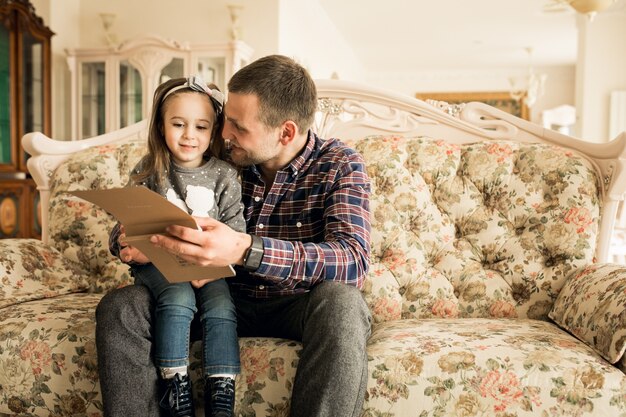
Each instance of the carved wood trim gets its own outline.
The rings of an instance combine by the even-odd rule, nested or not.
[[[415,97],[421,100],[427,101],[431,100],[439,102],[445,102],[452,105],[473,102],[482,102],[508,112],[525,120],[530,120],[530,115],[529,108],[524,104],[518,102],[512,98],[508,92],[421,92],[415,94]]]

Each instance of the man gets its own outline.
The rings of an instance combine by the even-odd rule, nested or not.
[[[238,265],[237,276],[228,280],[236,308],[239,336],[278,337],[301,341],[303,345],[295,379],[291,401],[291,416],[359,416],[363,403],[367,378],[366,341],[370,331],[369,311],[360,292],[369,264],[369,182],[361,156],[337,140],[322,140],[310,131],[317,103],[315,84],[305,69],[288,57],[273,55],[259,59],[238,71],[229,82],[223,136],[231,144],[231,160],[242,168],[242,189],[248,233],[239,233],[214,219],[197,219],[202,231],[172,225],[166,230],[171,236],[152,236],[153,243],[177,254],[187,261],[202,265]],[[105,414],[111,416],[157,415],[157,377],[151,358],[151,302],[148,293],[139,286],[118,289],[103,298],[97,310],[97,345]]]

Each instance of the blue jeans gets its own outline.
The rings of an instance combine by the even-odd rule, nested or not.
[[[356,417],[361,416],[368,378],[368,361],[366,351],[366,342],[370,332],[370,312],[359,290],[341,283],[325,281],[304,294],[266,299],[253,299],[233,293],[238,315],[239,336],[244,337],[277,337],[303,341],[292,391],[290,416],[302,417]],[[150,353],[154,339],[154,301],[145,286],[131,286],[114,290],[105,295],[98,305],[96,312],[96,339],[104,415],[110,417],[144,416],[159,417],[159,382]],[[247,397],[243,402],[255,400]]]
[[[190,283],[170,283],[153,264],[132,265],[132,272],[135,279],[135,284],[147,287],[156,301],[154,331],[154,358],[156,366],[160,368],[168,368],[188,366],[189,360],[190,328],[193,317],[198,310],[203,333],[203,370],[205,376],[222,373],[231,374],[240,374],[240,365],[236,313],[227,282],[223,279],[209,283],[198,289],[193,288]]]

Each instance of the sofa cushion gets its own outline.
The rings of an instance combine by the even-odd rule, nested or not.
[[[102,416],[102,401],[98,379],[95,337],[95,310],[102,294],[72,294],[43,300],[22,303],[10,308],[0,308],[0,416]],[[302,344],[290,340],[269,338],[240,338],[242,372],[235,381],[242,415],[266,415],[267,408],[287,410],[300,350]],[[202,365],[201,342],[195,342],[190,351],[191,362],[190,369],[194,382],[194,393],[199,407],[203,404]]]
[[[572,276],[561,291],[549,315],[557,324],[588,344],[608,361],[612,363],[618,362],[626,350],[626,266],[615,264],[589,265]]]
[[[540,415],[581,416],[593,411],[593,416],[617,416],[626,412],[626,376],[616,368],[612,367],[589,347],[550,323],[533,320],[479,319],[410,319],[385,322],[374,326],[368,345],[368,376],[365,405],[361,415],[365,417],[412,415],[436,416],[441,415],[469,416],[488,415],[527,417]],[[22,303],[14,307],[0,309],[0,407],[0,415],[39,416],[101,416],[102,405],[97,375],[95,343],[95,309],[101,294],[71,294],[50,299]],[[243,369],[237,380],[237,415],[286,416],[302,344],[293,341],[270,338],[240,338],[240,350]],[[201,360],[200,342],[195,342],[191,352],[195,394],[202,405]]]
[[[130,171],[146,151],[145,143],[141,142],[129,142],[131,143],[108,145],[95,147],[76,153],[56,169],[52,178],[49,215],[50,243],[68,258],[80,263],[92,276],[90,287],[91,292],[105,292],[113,288],[125,285],[132,281],[128,271],[128,267],[109,254],[108,239],[109,233],[116,222],[114,218],[98,207],[66,192],[76,190],[102,189],[126,186]]]
[[[80,265],[64,257],[60,252],[36,239],[2,239],[0,243],[0,252],[2,256],[0,260],[0,308],[18,304],[27,301],[53,297],[60,295],[86,291],[89,287],[89,278],[83,271]]]
[[[372,184],[372,260],[370,278],[366,284],[366,295],[376,323],[395,318],[470,317],[538,318],[545,319],[567,276],[573,271],[593,261],[600,215],[599,180],[593,165],[582,156],[567,149],[549,145],[500,141],[459,145],[435,138],[371,136],[351,143],[365,158]]]
[[[413,319],[382,323],[375,326],[368,342],[369,376],[365,405],[361,417],[392,416],[509,416],[523,417],[546,416],[618,416],[626,412],[626,376],[619,370],[609,364],[586,345],[551,323],[538,320],[465,318],[461,319]]]
[[[27,416],[99,416],[102,406],[99,390],[95,341],[95,308],[102,295],[85,293],[64,295],[48,299],[26,302],[7,308],[0,309],[0,388],[0,415]]]

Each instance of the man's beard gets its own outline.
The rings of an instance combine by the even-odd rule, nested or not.
[[[248,167],[254,165],[259,165],[271,160],[277,156],[277,151],[275,148],[279,145],[273,146],[270,144],[265,144],[252,151],[235,145],[231,142],[229,147],[227,148],[230,161],[237,166],[242,167]]]
[[[253,156],[249,155],[247,151],[245,151],[241,148],[237,148],[239,151],[238,155],[242,156],[234,158],[232,152],[233,148],[230,148],[228,153],[230,161],[235,165],[239,167],[247,167],[258,164],[263,161],[257,161]]]

